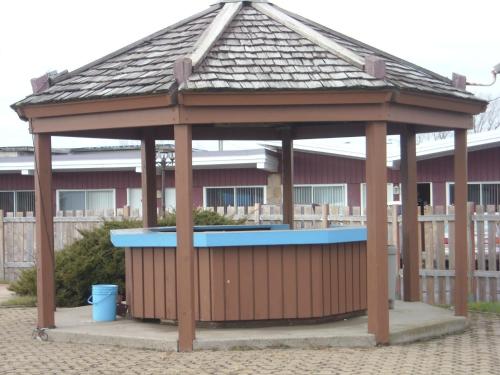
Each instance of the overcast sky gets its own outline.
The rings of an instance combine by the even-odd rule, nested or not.
[[[217,0],[140,0],[91,0],[79,1],[45,0],[13,0],[0,2],[0,133],[0,146],[30,145],[32,141],[26,123],[20,120],[9,105],[31,93],[30,79],[53,70],[72,70],[206,8]],[[500,34],[499,30],[500,0],[455,1],[447,0],[421,0],[413,2],[385,0],[338,1],[334,0],[274,0],[276,4],[378,48],[449,77],[453,71],[466,75],[469,81],[491,82],[491,68],[500,61]],[[89,142],[67,138],[54,139],[53,146],[62,147],[96,145],[95,140]],[[483,96],[500,97],[500,76],[499,81],[493,88],[468,88]]]

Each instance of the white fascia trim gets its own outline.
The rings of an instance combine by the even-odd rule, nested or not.
[[[52,171],[65,170],[89,170],[132,169],[132,170],[139,166],[140,168],[140,160],[134,159],[123,159],[101,160],[98,159],[94,160],[81,160],[59,161],[52,161]],[[18,162],[0,163],[0,171],[5,171],[20,172],[23,174],[31,174],[34,169],[34,164],[33,160],[28,162]]]
[[[193,167],[203,168],[214,167],[254,168],[265,170],[269,172],[277,172],[279,163],[276,157],[271,156],[264,154],[260,155],[255,155],[231,157],[221,157],[199,158],[193,158]]]
[[[453,154],[454,150],[454,138],[453,137],[441,141],[427,142],[417,146],[416,154],[417,156],[417,160],[425,160]],[[500,129],[487,132],[468,134],[467,147],[469,152],[474,151],[491,148],[498,147],[500,146]],[[401,160],[399,156],[392,161],[392,166],[397,169],[400,169]]]
[[[206,168],[235,167],[241,167],[262,169],[271,172],[276,172],[278,169],[278,159],[262,150],[260,154],[217,156],[205,157],[193,157],[193,167]],[[123,159],[101,160],[98,159],[94,160],[84,160],[52,161],[52,171],[92,170],[134,170],[139,173],[141,172],[141,163],[140,159]],[[18,172],[24,174],[31,174],[34,169],[34,164],[32,160],[28,162],[18,162],[0,163],[0,171],[7,172]]]

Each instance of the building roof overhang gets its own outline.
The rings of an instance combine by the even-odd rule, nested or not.
[[[63,154],[54,154],[52,159],[52,170],[56,172],[65,172],[130,171],[141,172],[141,166],[140,149],[128,150],[118,151],[106,151],[90,150],[83,152],[75,152]],[[193,155],[193,169],[242,169],[251,168],[274,173],[278,171],[279,163],[277,155],[264,149],[219,152],[215,151],[195,151]],[[20,173],[26,175],[33,175],[34,167],[33,154],[14,157],[0,157],[0,174],[11,173]],[[167,166],[167,170],[173,170],[174,166]],[[156,174],[160,174],[159,166]]]

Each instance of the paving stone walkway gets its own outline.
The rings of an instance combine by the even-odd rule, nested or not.
[[[472,316],[472,328],[466,333],[409,345],[363,349],[333,349],[301,350],[279,349],[256,351],[169,353],[91,345],[43,342],[30,338],[36,319],[36,309],[0,308],[0,374],[264,374],[436,374],[500,374],[500,315],[477,314]]]

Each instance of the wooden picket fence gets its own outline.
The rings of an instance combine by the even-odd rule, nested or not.
[[[424,214],[419,216],[419,234],[421,290],[423,301],[432,304],[453,304],[454,300],[455,251],[454,240],[454,220],[453,207],[449,207],[446,215],[444,207],[426,207]],[[499,280],[500,276],[499,256],[500,250],[500,208],[493,206],[482,207],[469,204],[468,226],[467,230],[468,238],[469,288],[469,298],[478,301],[498,301],[500,292]],[[402,295],[402,284],[399,283],[399,290]],[[398,276],[401,282],[402,271]]]
[[[0,280],[14,281],[22,269],[34,266],[36,259],[35,218],[32,212],[18,212],[14,213],[10,212],[4,213],[0,209]],[[56,251],[60,250],[81,237],[81,231],[90,230],[102,225],[105,220],[122,220],[129,217],[140,219],[138,210],[125,209],[98,211],[59,211],[54,218],[54,246]]]
[[[418,219],[420,269],[422,301],[433,304],[453,304],[455,252],[454,247],[454,220],[453,207],[437,207],[425,207],[424,212]],[[470,297],[475,300],[486,301],[499,301],[500,287],[499,283],[500,275],[499,259],[500,247],[500,213],[498,207],[490,206],[485,208],[469,204],[468,239],[470,274]],[[22,268],[33,266],[35,261],[35,242],[34,229],[35,219],[32,213],[3,214],[0,210],[0,279],[14,280]],[[129,210],[126,206],[123,210],[58,212],[54,220],[55,250],[59,250],[81,237],[80,231],[95,228],[107,220],[121,220],[125,218],[133,218],[140,219],[138,210]],[[366,218],[359,207],[348,207],[295,205],[295,228],[324,228],[335,226],[366,225]],[[263,224],[280,223],[282,219],[281,207],[274,205],[257,205],[248,207],[225,207],[205,208],[232,218],[245,220],[249,224]],[[389,206],[387,218],[388,242],[398,249],[397,262],[401,266],[401,219],[399,206]],[[400,268],[397,277],[397,293],[401,297],[403,292],[402,283],[402,271]]]

